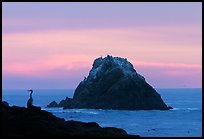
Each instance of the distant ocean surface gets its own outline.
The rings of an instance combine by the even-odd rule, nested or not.
[[[71,97],[73,96],[74,90],[38,90],[34,90],[33,97],[35,106],[41,106],[43,109],[53,113],[53,114],[66,120],[73,120],[87,122],[97,122],[100,126],[104,127],[108,126],[121,128],[125,130],[130,134],[140,135],[142,137],[202,137],[202,88],[197,89],[156,89],[161,96],[164,101],[168,106],[172,106],[174,109],[168,111],[152,110],[130,110],[109,110],[81,109],[68,109],[64,110],[61,108],[45,108],[47,104],[54,100],[58,102],[66,97],[66,96]],[[26,107],[26,103],[29,98],[29,93],[25,90],[2,90],[2,100],[8,102],[10,106],[14,105]]]

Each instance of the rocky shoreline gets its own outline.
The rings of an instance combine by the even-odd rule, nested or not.
[[[95,122],[88,122],[88,123],[77,121],[69,120],[71,121],[65,121],[64,119],[56,117],[51,113],[44,110],[43,109],[42,111],[40,107],[31,106],[33,107],[29,108],[14,106],[10,107],[8,103],[4,102],[2,104],[2,125],[1,136],[6,137],[139,137],[139,135],[130,135],[124,130],[119,128],[109,127],[101,127]]]

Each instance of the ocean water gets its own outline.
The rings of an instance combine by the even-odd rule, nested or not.
[[[105,127],[116,127],[121,128],[125,130],[130,134],[140,135],[142,137],[202,137],[202,88],[198,89],[156,89],[161,96],[164,101],[168,106],[172,106],[174,109],[168,111],[152,110],[113,110],[91,109],[68,109],[64,110],[61,108],[45,108],[47,104],[54,100],[58,102],[63,99],[67,96],[72,98],[74,90],[34,90],[33,97],[34,101],[34,105],[39,106],[43,109],[53,113],[53,114],[66,120],[73,120],[87,122],[97,122],[100,126]],[[2,96],[2,100],[9,102],[9,105],[26,106],[26,103],[29,97],[29,93],[25,90],[3,90]]]

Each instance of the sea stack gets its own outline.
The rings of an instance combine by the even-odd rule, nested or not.
[[[128,110],[169,110],[169,108],[163,101],[160,95],[156,91],[153,87],[152,87],[146,82],[144,77],[138,73],[136,71],[133,66],[126,58],[114,57],[107,55],[108,56],[103,58],[101,57],[94,60],[93,66],[89,73],[88,77],[87,77],[82,81],[80,83],[75,90],[73,98],[67,99],[67,103],[64,103],[64,108],[79,108],[100,109],[105,109]],[[48,107],[52,107],[49,104]],[[65,100],[62,101],[65,102]]]

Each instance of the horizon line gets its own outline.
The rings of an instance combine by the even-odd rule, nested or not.
[[[202,89],[202,87],[185,87],[187,88],[183,87],[178,87],[172,88],[168,88],[160,87],[162,88],[158,87],[154,88],[153,86],[153,89]],[[40,88],[32,88],[30,89],[37,90],[77,90],[73,88],[53,88],[55,89],[49,88],[42,88],[44,89]],[[2,90],[26,90],[28,89],[16,88],[2,88]]]

